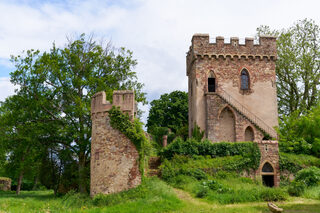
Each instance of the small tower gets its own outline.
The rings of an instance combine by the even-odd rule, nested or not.
[[[141,176],[138,163],[139,159],[139,154],[134,144],[122,133],[118,130],[112,128],[108,114],[109,110],[114,106],[120,107],[121,111],[127,113],[133,119],[136,111],[135,104],[134,91],[129,90],[113,91],[113,103],[106,101],[106,96],[105,92],[98,92],[92,97],[91,104],[92,133],[91,144],[91,157],[90,180],[90,192],[91,196],[101,193],[106,194],[114,193],[126,190],[138,186],[141,182]]]
[[[263,142],[263,139],[272,138],[277,138],[277,134],[273,127],[278,126],[277,96],[276,87],[275,63],[277,55],[276,50],[276,38],[269,36],[260,36],[258,45],[254,44],[253,38],[245,38],[245,44],[239,44],[239,38],[235,37],[231,38],[229,43],[225,43],[223,37],[216,37],[216,43],[209,43],[209,34],[195,34],[192,38],[192,43],[187,54],[187,66],[189,105],[189,135],[191,135],[192,130],[196,124],[204,131],[207,138],[213,142],[228,141],[232,142],[243,141],[253,141],[257,142],[260,148],[262,156],[261,163],[268,163],[268,171],[273,171],[274,182],[273,185],[279,185],[279,175],[278,142]],[[257,174],[262,174],[266,167],[262,165]],[[272,156],[267,152],[273,152]]]

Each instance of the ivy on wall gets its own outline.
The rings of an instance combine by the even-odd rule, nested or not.
[[[129,115],[122,112],[119,107],[117,107],[113,106],[111,110],[109,112],[110,123],[112,127],[112,128],[117,129],[125,135],[132,141],[136,148],[139,154],[139,169],[142,176],[143,176],[144,172],[144,159],[145,155],[147,152],[148,145],[148,141],[143,131],[141,122],[137,119],[132,120],[131,122]]]

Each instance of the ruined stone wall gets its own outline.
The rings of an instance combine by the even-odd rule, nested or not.
[[[207,115],[205,110],[206,106],[205,94],[208,90],[208,77],[211,72],[214,73],[216,80],[216,89],[219,93],[221,89],[225,91],[250,111],[266,123],[270,127],[278,126],[277,98],[275,80],[276,40],[274,37],[260,37],[260,45],[253,45],[253,39],[246,38],[246,44],[240,45],[237,38],[232,38],[230,43],[225,43],[222,37],[216,37],[216,43],[209,43],[209,36],[206,34],[196,34],[193,37],[191,46],[187,56],[187,74],[189,78],[189,104],[190,129],[193,129],[194,122],[198,124],[202,130],[206,130],[206,119]],[[245,68],[249,73],[249,84],[250,89],[246,91],[240,89],[240,73]]]
[[[259,142],[258,141],[258,145],[261,153],[261,157],[259,169],[257,171],[257,175],[261,176],[262,175],[267,174],[265,175],[270,175],[267,173],[262,172],[262,169],[265,163],[267,162],[271,164],[274,170],[274,186],[278,187],[280,184],[280,173],[279,156],[278,141],[271,141],[263,140]]]
[[[134,91],[114,91],[113,98],[113,105],[106,101],[106,96],[104,92],[99,92],[92,97],[91,108],[92,130],[91,153],[91,168],[90,175],[91,179],[90,188],[90,194],[93,196],[100,193],[105,194],[114,193],[129,189],[138,186],[141,182],[141,176],[138,163],[139,155],[135,145],[123,134],[118,130],[111,127],[108,112],[112,107],[112,105],[119,106],[121,110],[129,114],[133,118],[135,111]]]

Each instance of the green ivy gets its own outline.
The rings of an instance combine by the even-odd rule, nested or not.
[[[199,142],[194,139],[190,139],[183,141],[180,137],[170,144],[160,153],[163,158],[168,159],[172,159],[176,155],[184,155],[192,157],[193,156],[210,156],[211,158],[240,155],[247,159],[249,159],[247,163],[247,167],[250,168],[256,169],[259,167],[261,155],[257,143],[251,142],[225,142],[213,143],[209,140],[205,140],[201,142]]]
[[[144,162],[145,154],[147,154],[148,148],[148,141],[143,131],[141,122],[137,119],[136,119],[132,122],[128,114],[123,114],[119,107],[117,107],[113,106],[111,110],[109,112],[110,122],[111,126],[115,129],[117,129],[125,135],[132,141],[136,148],[139,154],[139,167],[142,177],[144,173]]]

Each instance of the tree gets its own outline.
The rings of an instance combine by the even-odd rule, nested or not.
[[[167,127],[171,129],[175,134],[182,128],[188,125],[188,96],[186,92],[178,91],[174,91],[169,94],[165,93],[166,94],[161,95],[160,99],[154,100],[150,103],[151,106],[147,122],[148,133],[152,132],[152,129],[156,127]]]
[[[320,78],[320,27],[312,20],[305,19],[295,23],[292,27],[278,31],[276,30],[272,30],[267,26],[260,26],[257,30],[257,36],[265,34],[278,36],[277,43],[277,49],[278,59],[276,63],[277,90],[278,94],[278,105],[280,114],[288,115],[297,110],[301,113],[304,113],[316,105],[319,100]]]
[[[11,57],[16,69],[11,75],[11,82],[20,86],[19,93],[24,94],[28,97],[33,97],[40,109],[44,113],[60,125],[59,134],[63,140],[57,139],[55,142],[73,152],[77,160],[78,166],[78,187],[80,192],[85,193],[87,190],[88,176],[87,167],[89,167],[90,153],[91,130],[90,107],[90,102],[92,95],[99,91],[106,91],[107,95],[107,99],[112,100],[112,91],[119,89],[134,89],[136,94],[136,101],[145,103],[145,94],[141,90],[143,85],[137,81],[136,73],[132,70],[136,64],[136,60],[132,59],[132,52],[124,48],[116,49],[109,45],[97,44],[91,37],[87,38],[83,33],[77,40],[70,40],[64,48],[57,48],[54,43],[50,51],[42,53],[40,51],[28,50],[24,56]]]
[[[17,184],[16,193],[19,195],[24,176],[32,180],[39,175],[40,159],[44,152],[46,145],[50,140],[51,136],[50,132],[55,132],[56,129],[52,119],[51,119],[44,113],[40,109],[38,104],[30,97],[28,97],[18,94],[8,98],[1,104],[0,111],[1,128],[0,129],[0,141],[3,146],[5,146],[5,151],[8,155],[8,161],[5,166],[6,174],[15,180],[17,180]]]

